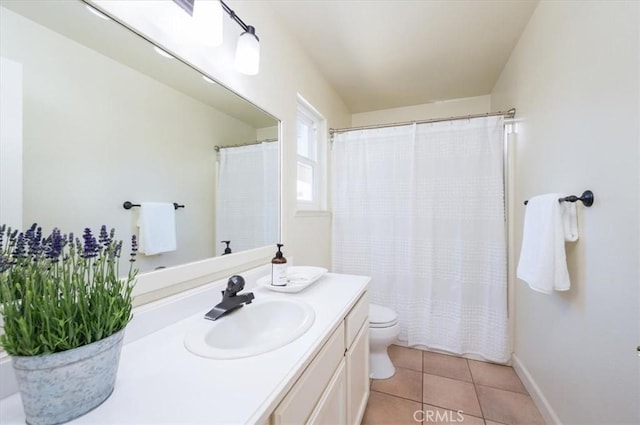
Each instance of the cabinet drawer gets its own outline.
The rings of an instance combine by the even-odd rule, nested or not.
[[[344,355],[344,327],[342,323],[336,330],[303,374],[273,413],[272,420],[273,425],[298,425],[306,423]]]
[[[365,292],[360,298],[345,318],[345,347],[349,348],[364,323],[368,323],[369,307],[368,296],[368,292]]]

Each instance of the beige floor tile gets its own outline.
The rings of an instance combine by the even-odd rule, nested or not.
[[[545,423],[543,419],[530,396],[520,393],[479,385],[476,386],[479,399],[485,419],[509,425],[525,424],[530,425]]]
[[[429,374],[424,374],[423,381],[423,399],[424,403],[453,410],[460,410],[469,415],[481,417],[482,413],[479,405],[474,386],[472,383]]]
[[[404,399],[373,391],[372,390],[361,425],[416,425],[419,423],[414,419],[414,415],[419,418],[420,413],[421,415],[422,404],[417,402]]]
[[[422,403],[422,373],[417,371],[396,367],[396,372],[394,376],[388,379],[382,380],[373,380],[371,388],[372,390],[389,394],[417,401]]]
[[[505,390],[528,394],[526,389],[515,372],[512,367],[483,362],[479,361],[469,360],[469,365],[474,383],[478,385],[488,386]]]
[[[485,420],[485,424],[488,425],[504,425],[506,424],[502,424],[498,422],[487,420]]]
[[[432,405],[424,404],[421,415],[418,419],[423,419],[423,424],[427,425],[431,424],[436,425],[447,425],[451,424],[462,425],[484,425],[485,423],[482,418],[458,412],[459,411],[440,408]]]
[[[435,375],[472,382],[471,374],[467,365],[467,360],[463,358],[449,355],[424,351],[423,354],[423,372]]]
[[[422,355],[423,351],[421,350],[394,345],[390,345],[388,352],[394,366],[418,371],[422,372]]]

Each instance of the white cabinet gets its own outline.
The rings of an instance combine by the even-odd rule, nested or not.
[[[341,323],[297,382],[280,403],[272,415],[272,425],[299,425],[307,423],[312,413],[317,407],[318,401],[322,399],[326,389],[339,364],[344,359],[344,327]]]
[[[362,418],[369,394],[369,350],[368,327],[368,298],[366,292],[344,318],[317,355],[271,415],[271,425],[300,425],[304,424],[323,425],[358,425]]]
[[[363,417],[369,396],[370,389],[369,382],[369,327],[367,321],[361,327],[359,332],[345,354],[347,382],[347,424],[360,424]]]
[[[311,425],[343,425],[347,424],[346,419],[346,398],[345,389],[346,391],[345,361],[342,359],[334,375],[322,397],[319,401],[314,412],[311,417],[308,423]]]

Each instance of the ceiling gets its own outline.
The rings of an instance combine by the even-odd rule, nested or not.
[[[483,95],[490,93],[537,4],[538,0],[386,0],[270,0],[272,7],[284,26],[293,34],[353,113],[421,104],[445,100]]]

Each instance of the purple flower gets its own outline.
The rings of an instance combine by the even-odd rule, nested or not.
[[[96,257],[100,250],[100,248],[96,239],[93,235],[91,229],[85,228],[83,235],[84,244],[84,248],[82,256],[84,258],[91,258]]]
[[[17,237],[16,244],[14,249],[12,253],[13,257],[18,258],[25,258],[26,256],[26,241],[23,233],[19,233]]]
[[[15,230],[9,234],[9,242],[11,243],[15,242],[16,238],[18,234],[18,230],[17,229]],[[9,231],[11,230],[10,228]]]
[[[114,249],[114,255],[116,258],[120,258],[123,243],[124,242],[120,241],[116,243]]]
[[[131,242],[131,253],[130,255],[131,257],[129,261],[132,262],[134,262],[136,260],[136,256],[138,251],[138,246],[137,239],[135,235],[132,235]]]
[[[0,253],[0,273],[1,273],[9,269],[11,265],[11,262],[9,258],[5,257],[5,256],[1,251]]]
[[[101,246],[105,247],[109,246],[112,240],[112,236],[111,238],[110,235],[107,231],[106,225],[102,225],[100,231],[99,238],[99,242],[103,245]],[[112,234],[114,231],[114,229],[112,229]]]
[[[62,251],[65,245],[66,239],[61,233],[59,229],[54,228],[51,234],[48,239],[48,244],[47,248],[45,252],[46,257],[56,263],[59,259],[62,253]]]
[[[35,257],[41,252],[45,249],[44,242],[45,242],[42,238],[42,228],[38,227],[35,222],[24,234],[25,239],[28,246],[28,256]]]

